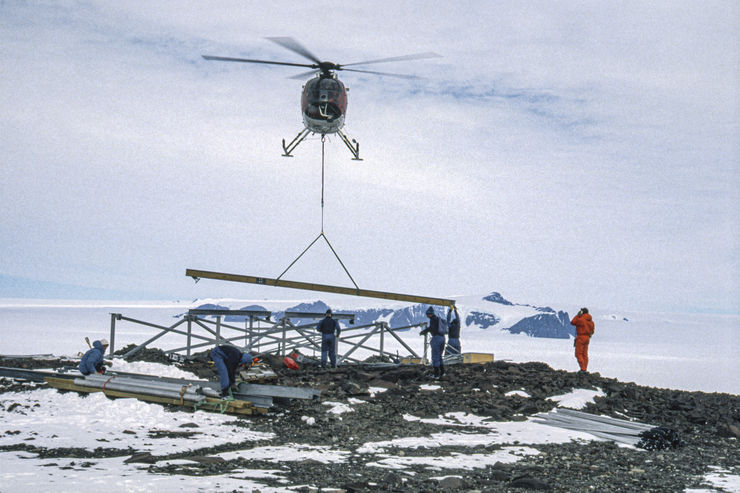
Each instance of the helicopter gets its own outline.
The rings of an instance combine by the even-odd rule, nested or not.
[[[285,157],[293,157],[291,154],[308,135],[319,134],[324,138],[327,134],[338,134],[353,156],[353,160],[361,160],[359,156],[359,143],[354,139],[350,140],[342,130],[344,125],[347,106],[347,94],[349,90],[337,76],[335,72],[340,70],[411,79],[417,79],[417,76],[364,70],[345,67],[352,66],[440,57],[441,56],[431,52],[413,54],[346,64],[339,64],[327,61],[322,61],[292,37],[268,37],[267,39],[309,60],[314,63],[300,63],[202,55],[205,60],[268,64],[310,68],[311,70],[289,78],[293,79],[301,79],[311,75],[315,75],[302,86],[301,108],[304,127],[289,144],[283,138],[282,145]]]

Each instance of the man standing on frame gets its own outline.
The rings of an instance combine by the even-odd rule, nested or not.
[[[461,324],[457,307],[453,305],[453,306],[449,308],[447,315],[448,335],[448,339],[445,352],[445,355],[461,354],[460,334]],[[454,310],[455,318],[451,320],[453,310]]]

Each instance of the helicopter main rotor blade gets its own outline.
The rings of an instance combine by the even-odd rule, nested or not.
[[[377,75],[388,76],[407,79],[422,79],[422,77],[411,75],[392,73],[373,71],[362,70],[356,69],[340,69],[349,72],[355,72],[371,74]]]
[[[441,55],[431,52],[426,52],[424,53],[420,53],[401,56],[391,57],[379,59],[360,62],[356,62],[347,64],[340,64],[339,67],[379,63],[413,60],[421,59],[436,58],[440,58]]]
[[[202,58],[209,60],[226,61],[235,62],[258,63],[265,64],[282,65],[304,67],[314,68],[318,68],[318,65],[308,64],[304,64],[285,62],[268,61],[262,60],[248,59],[216,56],[202,55]]]
[[[293,76],[287,77],[289,79],[293,79],[300,80],[305,79],[308,77],[313,77],[320,73],[316,70],[312,70],[310,71],[301,73]]]
[[[267,39],[314,62],[318,64],[322,63],[319,59],[297,41],[293,38],[289,37],[267,37]]]

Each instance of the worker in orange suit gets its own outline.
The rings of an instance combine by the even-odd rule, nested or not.
[[[580,373],[587,373],[588,357],[588,349],[591,336],[593,335],[595,326],[592,318],[587,308],[583,307],[572,320],[570,323],[576,327],[576,337],[574,342],[575,350],[575,356],[580,367]]]

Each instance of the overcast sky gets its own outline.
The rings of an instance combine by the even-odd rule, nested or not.
[[[415,81],[345,72],[339,74],[350,90],[345,132],[360,143],[363,162],[356,162],[335,135],[327,141],[324,232],[361,288],[434,296],[453,296],[499,291],[514,302],[554,305],[568,303],[614,309],[739,311],[740,129],[740,4],[734,1],[600,2],[468,2],[62,1],[1,1],[0,7],[0,296],[20,296],[60,294],[51,287],[69,287],[68,294],[157,298],[314,296],[310,293],[206,280],[196,284],[184,274],[190,268],[276,278],[321,231],[321,143],[316,135],[304,141],[291,158],[281,157],[280,139],[292,139],[302,127],[299,104],[302,80],[288,79],[302,68],[205,61],[202,54],[302,62],[306,60],[264,38],[291,35],[320,58],[342,64],[432,50],[442,58],[367,66],[371,69],[424,76]],[[283,278],[344,286],[351,283],[325,243],[319,242]]]

